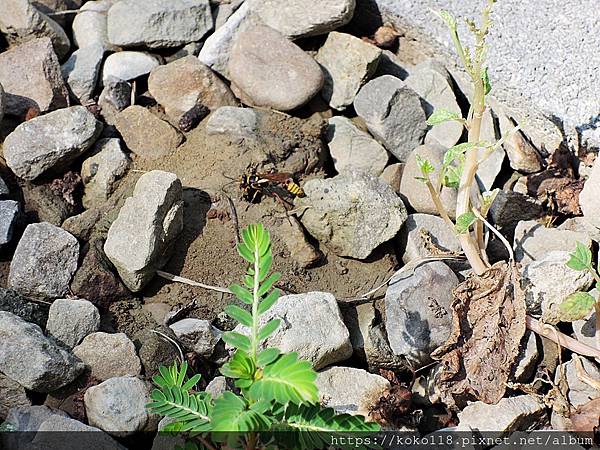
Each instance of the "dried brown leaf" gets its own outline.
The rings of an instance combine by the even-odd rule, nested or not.
[[[505,262],[498,262],[482,275],[469,278],[459,285],[454,291],[452,332],[446,342],[431,355],[442,362],[442,371],[439,378],[442,398],[448,406],[463,406],[467,400],[480,400],[487,403],[497,403],[504,395],[512,367],[519,352],[520,343],[526,330],[526,311],[524,297],[519,281],[516,267]]]

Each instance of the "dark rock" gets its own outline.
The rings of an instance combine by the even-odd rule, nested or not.
[[[537,202],[525,195],[512,191],[498,191],[489,213],[494,223],[499,229],[516,227],[517,223],[522,220],[532,220],[542,217],[544,211],[542,206]]]
[[[159,373],[158,366],[169,366],[178,359],[179,354],[175,346],[159,335],[151,331],[153,329],[146,329],[137,333],[133,340],[143,367],[144,374],[148,379]],[[157,330],[174,339],[176,338],[167,327],[163,327]]]
[[[22,186],[22,190],[24,198],[25,212],[30,222],[47,222],[59,226],[69,217],[77,213],[77,207],[69,203],[64,197],[60,195],[48,184],[37,185],[27,182]]]
[[[25,388],[15,381],[0,373],[0,391],[2,394],[0,397],[0,422],[4,420],[11,408],[31,406],[31,401],[27,396]]]
[[[20,317],[24,320],[28,322],[34,323],[44,329],[46,326],[49,310],[49,305],[45,303],[36,302],[23,296],[16,291],[11,289],[0,288],[0,311],[5,311],[10,312]]]

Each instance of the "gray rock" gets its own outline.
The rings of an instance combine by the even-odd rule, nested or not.
[[[398,194],[400,194],[400,190],[401,182],[405,165],[404,163],[395,163],[390,165],[386,167],[380,176],[381,179],[391,186],[394,191]]]
[[[354,106],[358,115],[365,120],[370,132],[395,156],[402,162],[406,161],[411,151],[421,143],[427,129],[425,112],[422,107],[420,98],[417,93],[401,80],[390,75],[384,75],[370,81],[362,87],[355,99]]]
[[[197,105],[203,105],[212,111],[220,107],[236,105],[237,101],[229,88],[210,68],[202,63],[194,56],[188,56],[172,62],[166,65],[155,68],[151,73],[148,80],[148,89],[156,101],[164,107],[165,111],[174,122],[178,123],[182,116]]]
[[[66,413],[60,410],[40,405],[30,406],[17,407],[10,410],[6,420],[6,422],[11,424],[14,430],[20,432],[36,432],[43,422],[55,416],[63,417],[67,417]],[[33,437],[33,436],[29,437],[29,442]]]
[[[129,47],[144,46],[150,48],[157,48],[174,47],[201,40],[214,25],[208,0],[173,0],[166,2],[159,0],[121,0],[113,5],[108,12],[108,38],[112,44],[123,47]]]
[[[489,156],[485,157],[485,149],[480,149],[478,153],[481,162],[477,174],[478,182],[483,191],[491,191],[495,181],[501,171],[506,155],[502,147],[499,147],[490,154]]]
[[[95,332],[86,336],[81,343],[73,348],[73,353],[80,358],[91,371],[91,375],[95,378],[103,381],[114,377],[131,376],[139,375],[141,371],[141,364],[136,352],[133,342],[123,333],[113,333]]]
[[[371,411],[380,398],[388,392],[391,386],[389,381],[378,375],[372,374],[364,370],[350,367],[339,367],[333,366],[318,373],[315,382],[318,388],[322,404],[326,407],[331,407],[341,414],[361,415],[368,417]]]
[[[11,289],[0,288],[0,311],[6,311],[14,314],[20,317],[24,320],[38,325],[40,328],[45,329],[48,316],[48,306],[45,304],[31,300],[23,296],[16,291]]]
[[[393,191],[391,187],[378,178],[365,173],[353,171],[330,179],[312,179],[305,183],[304,188],[307,197],[295,199],[295,204],[299,211],[299,218],[308,231],[312,235],[338,255],[361,259],[366,259],[376,247],[394,237],[406,219],[407,213],[402,201]]]
[[[110,79],[111,77],[127,81],[131,80],[150,73],[155,68],[161,64],[156,57],[146,53],[134,51],[123,51],[109,55],[106,59],[103,66],[102,77],[103,83]]]
[[[440,217],[427,214],[416,213],[409,215],[402,229],[399,237],[400,243],[400,248],[405,249],[402,258],[404,263],[408,263],[413,260],[439,255],[439,251],[446,252],[460,252],[461,248],[460,244],[453,229]]]
[[[171,55],[165,57],[166,63],[170,63],[182,58],[184,58],[188,56],[192,56],[197,57],[203,45],[203,42],[193,42],[184,46]],[[226,5],[228,6],[232,4]]]
[[[562,376],[564,376],[568,389],[567,396],[570,404],[576,408],[596,398],[600,397],[600,392],[579,378],[575,362],[572,358],[571,360],[558,366],[555,372],[555,377],[554,382],[559,384]],[[582,357],[581,360],[583,368],[592,379],[596,380],[600,379],[600,370],[596,364],[588,359]]]
[[[104,47],[99,44],[95,44],[78,50],[73,53],[62,67],[62,74],[72,94],[80,103],[85,105],[91,101],[93,97],[105,51]]]
[[[589,236],[589,238],[596,242],[600,242],[600,229],[596,227],[591,224],[583,217],[573,217],[566,220],[560,225],[559,224],[558,229],[563,230],[585,233]]]
[[[586,318],[573,322],[572,323],[574,333],[577,340],[592,347],[597,347],[597,341],[595,336],[596,328],[596,314],[593,309]],[[598,293],[596,288],[589,293],[598,299]]]
[[[445,109],[463,116],[451,85],[451,76],[441,63],[433,60],[428,60],[420,64],[410,71],[410,74],[405,83],[421,96],[420,97],[425,100],[427,118],[436,109]],[[464,129],[461,123],[454,121],[449,121],[432,127],[425,136],[425,143],[438,143],[447,148],[451,147],[459,141]]]
[[[213,398],[217,398],[223,393],[228,390],[227,379],[223,376],[218,376],[211,380],[207,386],[205,391],[211,394]]]
[[[100,326],[100,315],[98,309],[90,302],[86,300],[74,299],[56,299],[50,307],[46,331],[51,336],[69,348],[73,348],[78,344],[88,335],[97,331]]]
[[[510,167],[520,172],[528,174],[540,171],[543,168],[542,163],[542,159],[539,153],[535,147],[525,136],[521,131],[514,132],[515,123],[511,118],[497,110],[500,132],[501,136],[509,134],[503,145],[510,162]]]
[[[72,276],[77,268],[79,252],[79,244],[76,238],[69,233],[58,227],[45,222],[28,225],[23,234],[16,248],[10,267],[7,286],[25,295],[30,295],[35,297],[56,298],[66,295],[69,291],[69,284]]]
[[[514,431],[528,429],[535,425],[540,425],[543,421],[545,414],[545,406],[533,396],[529,395],[519,395],[519,396],[501,399],[497,404],[487,404],[480,401],[474,402],[466,406],[463,411],[458,413],[459,424],[455,431],[469,431],[473,430],[484,431],[493,431],[501,435],[506,435]]]
[[[143,431],[151,422],[149,413],[146,405],[150,400],[148,387],[141,379],[129,377],[116,377],[105,381],[96,386],[91,387],[85,392],[84,399],[85,408],[89,424],[103,430],[112,435],[119,436],[127,436],[139,431]]]
[[[212,5],[212,9],[215,26],[214,24],[215,30],[219,28],[224,25],[229,18],[242,6],[245,0],[233,0],[227,3],[220,3]]]
[[[489,215],[498,229],[510,229],[515,227],[519,221],[537,219],[542,217],[544,212],[542,205],[531,198],[525,195],[512,191],[499,190],[490,208]]]
[[[283,352],[297,352],[300,359],[310,360],[316,370],[349,358],[352,353],[352,347],[349,340],[349,333],[343,322],[337,302],[332,294],[320,292],[310,292],[302,294],[282,296],[278,301],[260,320],[262,326],[271,319],[277,318],[281,320],[281,325],[264,343],[264,347],[277,347]],[[249,329],[239,324],[234,330],[249,335]]]
[[[21,183],[26,217],[32,221],[39,222],[47,222],[53,225],[60,226],[69,217],[75,214],[77,210],[76,206],[68,201],[58,190],[52,188],[52,183],[40,184],[29,182]]]
[[[352,104],[358,92],[364,83],[375,73],[381,54],[381,49],[347,33],[331,32],[325,42],[316,55],[316,60],[322,67],[325,77],[322,95],[326,102],[334,109],[341,110]]]
[[[95,119],[94,115],[82,106],[74,106],[43,115],[22,123],[10,134],[6,138],[4,142],[4,154],[7,164],[17,176],[28,180],[32,180],[50,171],[56,171],[62,169],[88,149],[95,141],[102,130],[102,123]]]
[[[5,113],[19,116],[23,116],[30,110],[43,113],[68,106],[68,91],[61,74],[60,65],[49,38],[39,38],[20,45],[0,54],[0,82],[3,86],[5,93]]]
[[[204,357],[210,357],[220,339],[221,331],[211,325],[209,321],[191,318],[187,318],[174,323],[169,327],[175,334],[180,342],[188,351],[192,351]]]
[[[133,342],[138,349],[138,353],[146,379],[150,379],[154,376],[159,374],[159,366],[171,366],[175,360],[180,357],[178,350],[174,345],[155,332],[155,325],[149,325],[153,328],[147,328],[137,333],[133,337]],[[175,336],[168,328],[161,327],[157,330],[170,337],[175,338]],[[142,310],[144,313],[148,310],[143,305]],[[162,324],[163,320],[157,321],[157,323]],[[152,318],[157,319],[153,316]]]
[[[252,138],[256,133],[258,129],[258,116],[255,110],[251,108],[247,108],[228,106],[224,106],[219,108],[210,115],[206,124],[206,130],[209,135],[222,134],[229,136],[233,140],[240,140],[246,138]]]
[[[536,336],[533,332],[527,331],[522,341],[518,357],[514,367],[512,376],[516,382],[523,383],[529,382],[534,372],[540,357]]]
[[[579,196],[579,204],[586,220],[591,224],[599,228],[600,228],[600,158],[596,157],[590,177],[586,180],[582,191]]]
[[[88,158],[83,162],[81,170],[81,176],[85,186],[84,189],[83,205],[88,208],[103,202],[111,195],[115,188],[116,183],[127,171],[131,164],[131,160],[122,150],[119,138],[100,139],[95,145],[92,156]]]
[[[452,299],[452,291],[458,284],[458,279],[449,267],[438,260],[417,265],[414,271],[410,270],[399,271],[390,281],[385,297],[385,324],[390,345],[395,354],[404,356],[412,363],[415,368],[420,367],[431,362],[430,354],[438,347],[444,343],[450,334],[452,321],[452,311],[450,306]],[[436,286],[435,290],[431,291],[431,286]]]
[[[80,360],[50,339],[45,336],[39,326],[27,322],[12,313],[0,311],[0,371],[26,388],[38,392],[50,392],[60,388],[72,382],[83,370],[84,366]]]
[[[153,440],[153,444],[151,450],[166,450],[175,449],[179,447],[179,446],[184,447],[187,441],[186,437],[181,433],[161,433],[160,431],[164,429],[166,426],[171,424],[177,420],[164,416],[158,424],[158,432]]]
[[[350,119],[342,116],[336,116],[329,119],[325,135],[326,140],[336,169],[338,173],[345,173],[354,170],[360,170],[378,176],[382,173],[388,161],[389,156],[385,148],[367,134],[356,127]]]
[[[110,76],[103,81],[104,86],[98,100],[98,104],[101,109],[101,113],[105,121],[109,124],[114,125],[115,119],[118,113],[122,111],[131,105],[132,90],[132,86],[129,82]]]
[[[0,121],[1,123],[4,116],[4,114],[6,99],[6,95],[4,90],[1,84],[0,85]],[[0,196],[5,195],[8,193],[6,187],[6,186],[0,177]]]
[[[118,49],[109,43],[107,32],[107,14],[113,2],[112,0],[99,0],[97,1],[88,1],[83,5],[73,20],[72,26],[74,43],[81,49],[91,46],[101,45],[105,50],[113,51]]]
[[[120,444],[107,434],[97,428],[86,425],[72,418],[60,416],[55,414],[44,421],[40,426],[32,441],[33,448],[60,448],[63,450],[75,450],[85,448],[92,448],[95,450],[126,450],[126,448]],[[65,433],[74,433],[65,439]],[[70,436],[76,436],[76,438],[71,438]]]
[[[256,13],[264,23],[291,39],[317,35],[327,33],[348,23],[352,18],[356,4],[355,0],[264,0],[257,2],[254,6]]]
[[[570,252],[562,251],[549,251],[546,255],[524,266],[521,283],[526,290],[526,302],[529,313],[541,313],[543,322],[551,324],[555,324],[560,321],[559,306],[569,295],[575,292],[587,290],[593,283],[592,275],[585,271],[576,271],[566,266]]]
[[[17,201],[9,200],[0,200],[0,248],[4,245],[8,244],[12,239],[13,231],[18,221],[21,210],[20,205]]]
[[[313,267],[318,262],[322,260],[323,254],[312,244],[307,239],[303,228],[299,221],[294,217],[289,217],[289,220],[284,220],[276,231],[281,240],[283,240],[290,254],[290,256],[300,267],[305,268]]]
[[[2,393],[2,397],[0,397],[0,421],[4,421],[12,408],[27,407],[31,405],[31,401],[27,396],[25,388],[15,381],[0,373],[0,390]]]
[[[541,224],[535,221],[520,221],[515,229],[514,242],[515,259],[524,265],[534,260],[541,259],[550,252],[557,251],[571,252],[575,250],[578,241],[589,247],[591,246],[591,240],[586,233],[564,230],[553,228],[546,228]]]
[[[175,174],[161,171],[151,171],[141,176],[136,185],[132,196],[126,200],[117,218],[110,227],[104,247],[105,254],[115,266],[126,286],[134,292],[141,290],[167,261],[173,242],[183,228],[183,206],[181,182]]]
[[[437,184],[439,169],[443,163],[443,157],[447,149],[439,144],[428,144],[416,147],[407,158],[402,177],[400,188],[401,195],[404,197],[416,212],[437,215],[439,214],[426,185],[416,177],[423,177],[417,163],[417,156],[429,161],[437,170],[429,176],[433,184]],[[457,194],[457,190],[452,188],[442,187],[440,198],[450,218],[454,220],[456,215],[455,213]]]
[[[122,137],[129,150],[138,155],[150,159],[158,159],[167,156],[174,152],[177,147],[183,143],[184,139],[183,134],[167,122],[159,118],[144,107],[137,105],[133,105],[120,112],[115,118],[114,123]]]
[[[13,43],[21,43],[29,41],[36,38],[47,37],[51,39],[55,52],[61,60],[68,54],[70,47],[70,42],[67,35],[60,25],[37,9],[29,0],[6,0],[3,4],[3,10],[0,19],[0,31]]]
[[[323,74],[319,66],[309,55],[278,32],[268,27],[262,26],[255,26],[239,34],[232,48],[228,64],[230,79],[242,93],[243,101],[245,97],[256,106],[262,106],[284,111],[292,110],[306,103],[319,92],[323,85]]]

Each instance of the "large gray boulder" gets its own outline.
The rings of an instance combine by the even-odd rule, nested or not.
[[[156,170],[142,175],[136,185],[132,196],[126,200],[117,218],[110,227],[104,247],[105,254],[115,266],[125,285],[134,292],[141,290],[167,261],[173,242],[183,228],[183,206],[181,182],[175,174]]]
[[[26,388],[38,392],[50,392],[60,388],[72,382],[84,369],[83,363],[69,352],[49,338],[45,337],[39,326],[27,322],[12,313],[0,311],[0,371]]]
[[[7,136],[4,142],[4,154],[7,164],[17,176],[29,180],[33,180],[48,172],[62,169],[90,148],[102,131],[102,124],[84,106],[74,106],[46,114],[23,123]]]
[[[14,408],[31,406],[31,401],[28,397],[25,388],[15,381],[1,373],[0,374],[0,392],[4,393],[0,399],[0,421],[4,421],[9,411]]]
[[[9,287],[25,295],[47,298],[58,298],[66,295],[69,291],[69,283],[77,268],[79,253],[79,244],[76,238],[66,231],[49,223],[43,222],[28,225],[23,234],[16,248],[10,267],[8,282]]]
[[[107,434],[95,427],[88,426],[74,419],[55,414],[41,423],[32,441],[33,448],[60,448],[63,450],[75,450],[85,448],[92,448],[95,450],[126,450],[126,448],[120,444]]]
[[[402,201],[387,183],[378,178],[363,172],[354,171],[329,179],[313,179],[305,183],[304,188],[307,197],[296,199],[295,204],[298,209],[301,222],[312,235],[338,255],[360,259],[366,259],[376,247],[394,237],[400,229],[407,217],[406,209]]]

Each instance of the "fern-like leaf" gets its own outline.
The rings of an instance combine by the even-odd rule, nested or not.
[[[187,390],[177,386],[171,386],[160,390],[156,389],[152,392],[151,397],[152,401],[146,405],[152,412],[175,419],[181,426],[180,430],[184,431],[205,432],[211,430],[211,418],[210,416],[212,409],[210,402],[210,395],[205,393],[195,394],[190,394]]]

